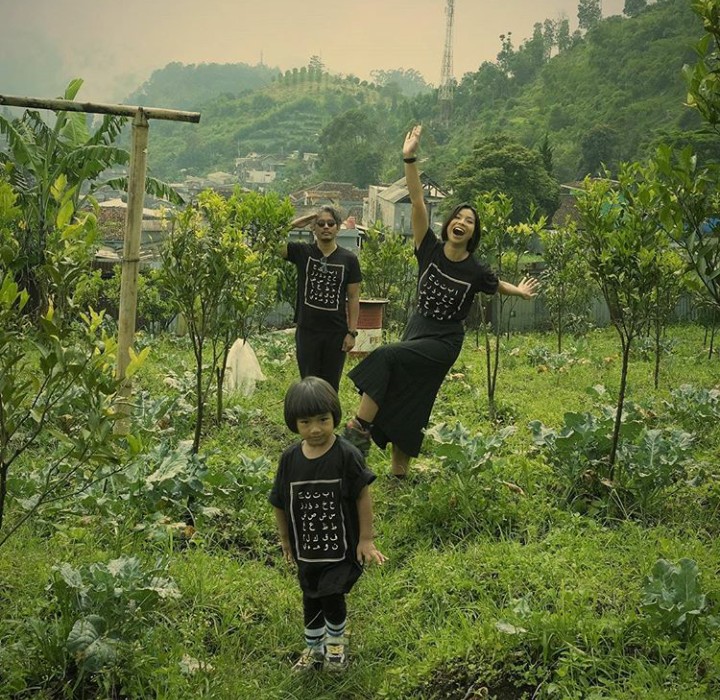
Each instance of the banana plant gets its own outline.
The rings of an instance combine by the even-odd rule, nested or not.
[[[84,113],[57,111],[53,123],[48,123],[37,110],[27,109],[19,118],[9,119],[0,114],[0,132],[5,142],[0,149],[0,173],[10,184],[18,196],[18,204],[24,214],[15,232],[19,245],[19,252],[15,267],[20,285],[30,293],[28,309],[38,312],[47,308],[49,282],[42,275],[50,238],[58,220],[70,221],[93,200],[93,194],[100,188],[127,189],[127,178],[100,179],[110,168],[129,164],[129,151],[114,145],[121,134],[125,118],[106,115],[92,133]],[[152,178],[147,178],[146,187],[148,194],[179,204],[183,201],[170,186]],[[83,83],[78,77],[69,83],[61,98],[74,101]]]

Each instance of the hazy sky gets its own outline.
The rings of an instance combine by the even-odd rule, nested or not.
[[[415,68],[432,84],[439,84],[445,36],[445,0],[164,0],[0,0],[0,94],[51,97],[60,95],[68,81],[76,76],[86,79],[80,99],[117,102],[147,79],[152,71],[172,61],[264,64],[285,70],[306,65],[311,55],[319,55],[329,71],[369,79],[372,69]],[[531,35],[534,22],[567,16],[573,30],[577,25],[577,0],[455,0],[454,47],[454,76],[458,78],[496,56],[500,47],[498,35],[512,30],[515,47]],[[603,0],[603,16],[621,13],[624,0]]]

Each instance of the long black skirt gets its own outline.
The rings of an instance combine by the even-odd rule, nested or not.
[[[416,457],[419,453],[434,403],[442,382],[460,353],[464,335],[462,324],[458,322],[439,322],[416,314],[411,317],[401,341],[382,346],[374,351],[347,374],[361,394],[365,393],[380,406],[371,431],[374,442],[383,450],[390,442],[409,456]]]

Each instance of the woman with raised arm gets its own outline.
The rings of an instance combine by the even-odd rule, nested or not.
[[[514,295],[530,300],[537,293],[539,282],[533,278],[525,278],[516,286],[498,279],[488,266],[474,258],[473,253],[479,243],[480,230],[477,211],[467,203],[458,205],[443,224],[440,239],[431,231],[418,168],[416,162],[422,127],[416,124],[406,136],[403,149],[406,182],[411,202],[411,220],[418,271],[417,306],[406,327],[402,340],[376,349],[347,374],[362,396],[356,414],[347,424],[343,435],[367,454],[372,439],[381,449],[392,443],[391,474],[399,478],[406,476],[411,457],[419,455],[425,428],[441,384],[460,353],[464,337],[464,322],[476,293]]]

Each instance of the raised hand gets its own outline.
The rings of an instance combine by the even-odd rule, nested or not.
[[[403,147],[403,157],[406,158],[414,157],[419,147],[420,138],[422,131],[422,125],[416,125],[407,133]]]
[[[539,291],[541,286],[538,278],[526,276],[520,282],[517,286],[521,297],[526,300],[532,299]]]

